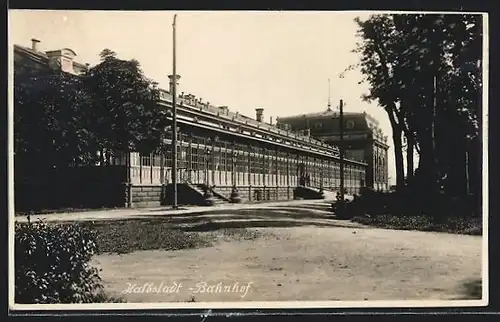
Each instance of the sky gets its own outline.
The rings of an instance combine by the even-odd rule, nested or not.
[[[345,103],[344,112],[366,112],[378,120],[383,131],[388,137],[389,176],[391,185],[395,180],[394,152],[392,148],[392,132],[386,112],[375,103],[366,103],[361,100],[361,95],[369,91],[368,84],[358,84],[362,77],[360,70],[354,70],[341,79],[339,75],[350,65],[359,62],[359,56],[352,52],[359,40],[356,36],[357,26],[354,21],[355,16],[365,19],[370,15],[366,12],[292,12],[276,11],[260,12],[208,11],[200,12],[178,11],[57,11],[11,10],[9,14],[9,43],[31,47],[31,38],[40,39],[39,48],[44,51],[66,48],[73,49],[77,53],[76,61],[93,65],[99,63],[99,53],[106,48],[113,49],[121,59],[138,59],[146,76],[158,82],[160,87],[168,88],[168,75],[172,73],[172,29],[173,15],[177,12],[177,73],[181,75],[178,91],[193,94],[214,105],[227,105],[231,110],[255,118],[255,108],[263,107],[265,119],[321,111],[327,108],[330,78],[330,95],[333,109],[337,107],[341,98]]]

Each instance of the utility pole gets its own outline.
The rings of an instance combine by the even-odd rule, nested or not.
[[[343,125],[343,101],[341,98],[339,108],[339,115],[340,137],[340,144],[339,148],[340,156],[340,194],[342,198],[341,200],[344,201],[344,154]]]
[[[173,73],[171,81],[172,83],[172,148],[172,185],[173,183],[172,192],[173,196],[172,203],[172,209],[178,209],[177,200],[177,136],[177,120],[176,91],[177,83],[176,60],[176,14],[174,14],[172,28],[173,26]]]

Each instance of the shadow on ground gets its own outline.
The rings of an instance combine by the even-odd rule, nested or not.
[[[475,280],[470,280],[466,282],[462,285],[462,291],[463,297],[460,299],[467,300],[473,300],[482,299],[482,280],[480,279],[473,279]]]
[[[316,227],[348,227],[352,228],[363,227],[356,224],[347,224],[335,219],[329,212],[301,205],[296,207],[291,206],[286,208],[263,207],[258,209],[214,209],[213,211],[187,214],[172,214],[130,217],[126,219],[109,221],[92,221],[81,223],[96,231],[99,253],[126,253],[141,250],[151,250],[155,249],[172,250],[206,247],[212,245],[223,236],[232,240],[243,240],[254,239],[260,236],[263,232],[248,229],[255,228],[281,228],[311,226]]]
[[[131,218],[123,221],[141,221],[151,224],[157,223],[170,228],[196,232],[209,231],[232,228],[252,228],[275,227],[298,227],[305,226],[328,227],[351,227],[362,226],[351,223],[346,223],[336,219],[330,209],[330,204],[323,204],[289,206],[277,206],[247,209],[215,209],[198,213],[178,214],[143,216],[140,218]]]

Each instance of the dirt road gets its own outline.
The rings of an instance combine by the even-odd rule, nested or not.
[[[463,299],[463,285],[469,281],[481,279],[481,237],[437,233],[360,228],[302,226],[290,228],[251,228],[266,233],[263,237],[253,240],[222,242],[214,247],[175,251],[144,251],[121,255],[99,255],[94,261],[102,268],[101,274],[108,292],[122,296],[128,302],[234,301],[357,300],[402,300]]]

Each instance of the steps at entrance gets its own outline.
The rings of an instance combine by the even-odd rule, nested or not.
[[[307,186],[297,186],[294,191],[294,198],[299,199],[297,198],[306,199],[325,199],[325,197],[324,192],[319,189]]]
[[[215,194],[212,188],[211,191],[211,197],[210,199],[206,201],[209,202],[213,205],[225,204],[228,203],[228,200],[225,200],[223,197],[216,193]],[[203,196],[205,195],[205,191],[207,187],[205,184],[191,184],[190,186],[195,190],[201,194]]]
[[[204,194],[204,192],[202,188],[201,186],[200,188],[200,185],[189,184],[190,187],[202,195]]]

